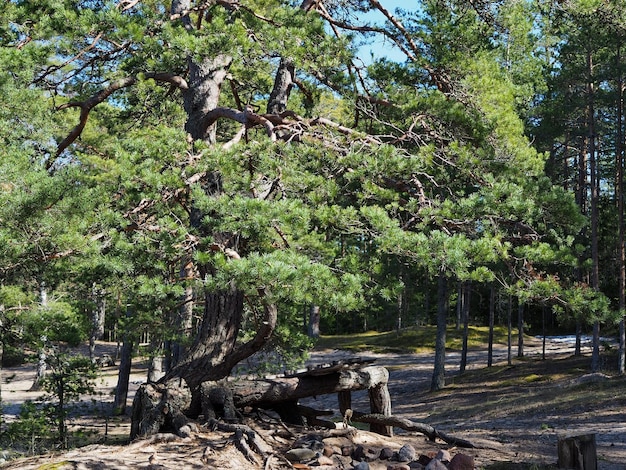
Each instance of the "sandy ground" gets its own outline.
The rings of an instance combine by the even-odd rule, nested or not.
[[[517,390],[514,399],[519,401],[519,408],[532,410],[508,415],[494,411],[484,416],[471,414],[471,406],[483,403],[493,403],[496,410],[498,401],[507,397],[492,394],[487,388],[482,392],[473,390],[471,396],[466,396],[457,389],[435,395],[428,393],[432,371],[432,354],[385,354],[361,353],[362,359],[375,359],[375,364],[387,367],[390,372],[389,386],[394,415],[427,423],[453,435],[479,443],[484,442],[486,448],[466,451],[474,456],[478,468],[500,461],[556,464],[556,445],[558,436],[566,433],[583,434],[596,433],[600,470],[626,470],[626,416],[624,399],[617,400],[614,407],[603,405],[602,409],[596,409],[593,402],[577,406],[563,414],[543,409],[535,411],[529,406],[534,398],[530,391]],[[239,460],[239,453],[227,451],[226,447],[207,456],[208,437],[201,435],[192,442],[178,442],[175,450],[169,449],[167,443],[125,446],[123,453],[103,444],[73,451],[75,461],[87,462],[83,468],[257,468]],[[112,420],[106,417],[113,399],[113,391],[117,381],[117,370],[114,366],[103,369],[96,386],[100,395],[86,407],[86,412],[97,415],[89,420],[102,436],[108,427],[108,442],[116,435],[128,435],[128,419]],[[24,401],[37,399],[41,393],[30,391],[35,373],[32,365],[2,370],[1,388],[4,419],[12,419]],[[393,440],[397,444],[409,442],[423,454],[437,448],[420,435],[400,432]],[[547,358],[566,357],[573,352],[573,345],[557,340],[549,340],[546,345]],[[317,364],[354,356],[346,351],[326,350],[312,352],[310,363]],[[139,363],[133,368],[128,403],[130,407],[134,393],[147,376],[146,368]],[[319,409],[337,410],[336,396],[326,395],[301,402]],[[459,353],[447,353],[446,371],[450,381],[454,381],[460,359]],[[542,342],[536,339],[526,343],[525,354],[528,360],[541,358]],[[471,352],[468,358],[468,370],[486,366],[486,355],[484,351]],[[353,409],[366,412],[370,409],[366,392],[354,392]],[[34,459],[31,467],[27,460],[19,464],[7,464],[7,468],[38,468],[52,456]],[[506,348],[498,347],[494,352],[494,363],[506,363],[507,353]],[[97,355],[114,353],[115,345],[100,342],[97,347]],[[154,467],[157,454],[161,467]],[[153,467],[145,466],[151,458]],[[194,467],[194,462],[205,462]]]

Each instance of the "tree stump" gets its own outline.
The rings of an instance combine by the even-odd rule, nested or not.
[[[160,433],[169,431],[184,437],[189,433],[184,429],[189,422],[185,414],[191,406],[192,397],[191,392],[183,381],[171,381],[166,383],[148,384],[142,385],[137,392],[133,402],[130,439],[149,436]]]
[[[562,469],[587,470],[597,470],[597,464],[596,443],[595,434],[586,434],[584,435],[568,435],[560,436],[558,440],[558,468]]]

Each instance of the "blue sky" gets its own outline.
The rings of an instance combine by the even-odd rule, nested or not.
[[[376,57],[385,57],[390,60],[399,61],[403,61],[407,58],[388,40],[381,37],[372,40],[371,44],[363,46],[360,50],[360,57],[368,64],[371,60],[371,53]],[[419,6],[418,0],[380,0],[381,5],[394,14],[397,8],[405,9],[409,9]],[[365,21],[378,22],[383,23],[385,19],[380,13],[375,12],[371,12],[361,18]]]

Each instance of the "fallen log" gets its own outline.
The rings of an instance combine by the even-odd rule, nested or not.
[[[243,380],[238,379],[227,383],[228,388],[232,390],[234,403],[236,407],[272,405],[278,403],[292,401],[307,397],[350,391],[369,389],[379,386],[387,386],[389,374],[386,368],[378,366],[370,366],[362,368],[337,371],[323,375],[306,375],[302,376],[267,379]]]
[[[339,395],[340,410],[350,403],[350,392],[358,390],[368,390],[371,414],[391,415],[391,400],[387,385],[389,374],[386,368],[379,366],[369,366],[356,369],[334,366],[328,370],[322,369],[289,377],[268,378],[252,380],[239,379],[219,384],[204,383],[203,387],[209,390],[213,387],[227,387],[232,394],[233,405],[239,409],[249,406],[275,409],[284,421],[290,424],[303,425],[302,414],[298,409],[297,401],[302,398],[335,393]],[[383,435],[392,436],[393,427],[371,422],[370,430]]]
[[[380,414],[365,414],[354,411],[352,415],[352,421],[400,428],[409,431],[418,432],[427,436],[432,441],[438,438],[451,445],[466,448],[478,448],[480,447],[467,440],[449,435],[427,424],[413,421],[408,419],[402,418],[395,416],[388,416]]]

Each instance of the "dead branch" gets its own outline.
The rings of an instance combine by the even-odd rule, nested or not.
[[[57,145],[56,158],[73,143],[82,133],[85,127],[90,113],[93,108],[108,99],[114,93],[119,90],[133,85],[139,81],[139,77],[135,76],[120,79],[113,82],[107,87],[84,101],[72,101],[58,107],[57,110],[61,110],[76,107],[80,108],[80,113],[79,122],[63,141]],[[181,77],[177,75],[168,73],[145,73],[144,77],[148,79],[152,79],[169,83],[184,90],[188,88],[187,82]],[[51,159],[46,163],[46,168],[50,169],[56,159]]]
[[[379,414],[364,414],[353,411],[352,421],[373,424],[377,424],[396,427],[409,431],[418,432],[427,436],[432,441],[438,438],[451,445],[467,448],[478,448],[475,444],[464,439],[448,435],[448,434],[438,430],[427,424],[413,421],[395,416],[386,416]]]
[[[51,73],[61,69],[78,59],[82,56],[89,51],[94,48],[101,38],[104,32],[100,32],[93,40],[90,45],[83,49],[79,52],[73,57],[69,59],[58,65],[48,67],[40,76],[35,79],[33,83],[37,83],[43,80],[43,78]]]

